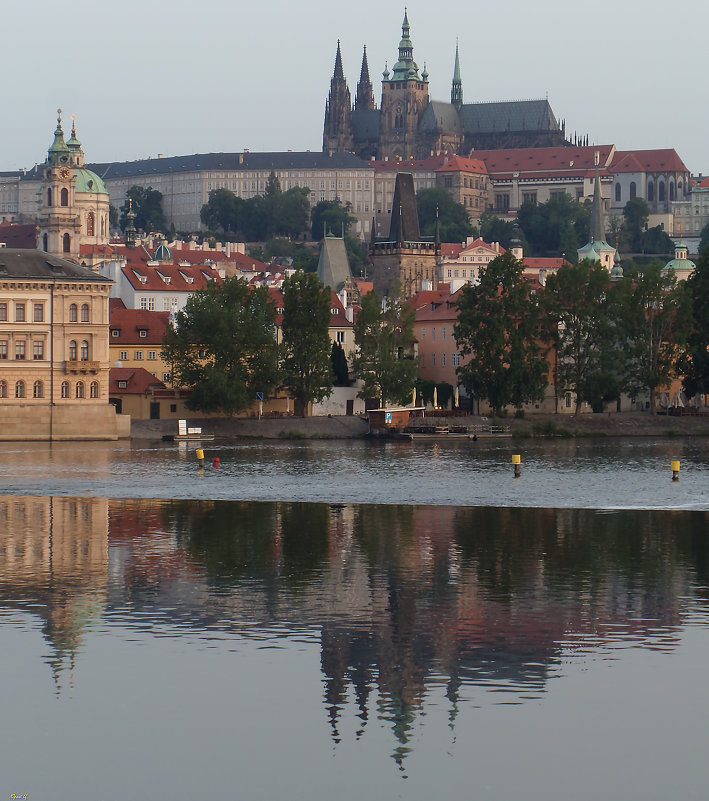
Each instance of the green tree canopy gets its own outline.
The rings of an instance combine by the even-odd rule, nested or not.
[[[692,302],[692,315],[684,362],[684,375],[683,384],[686,392],[691,396],[709,393],[709,249],[702,249],[694,271],[687,283]]]
[[[220,231],[236,233],[240,228],[240,213],[245,201],[236,196],[233,192],[225,188],[219,188],[209,192],[208,201],[202,208],[200,212],[200,219],[207,229],[214,232]]]
[[[531,296],[529,286],[522,278],[523,264],[509,251],[491,261],[481,273],[479,283],[465,285],[459,293],[458,308],[458,321],[454,328],[454,335],[461,353],[470,357],[468,363],[456,369],[461,381],[472,397],[488,400],[494,412],[499,413],[509,404],[519,408],[526,403],[542,399],[547,382],[547,362],[543,359],[540,343],[539,308],[535,294]]]
[[[354,334],[357,350],[353,366],[354,375],[363,381],[363,385],[358,395],[362,398],[379,398],[382,405],[389,403],[405,403],[409,401],[419,367],[413,357],[413,330],[415,313],[411,306],[399,295],[398,290],[386,299],[385,309],[375,292],[371,290],[362,300],[362,306],[354,325]]]
[[[620,331],[617,323],[607,270],[599,264],[585,260],[576,265],[566,265],[547,278],[544,292],[541,296],[542,310],[551,328],[552,340],[556,347],[555,385],[558,392],[571,391],[576,395],[576,414],[584,401],[590,403],[594,410],[600,410],[604,401],[619,395],[622,381],[622,356]]]
[[[335,386],[350,386],[349,375],[349,369],[346,355],[342,346],[339,342],[333,342],[331,349],[331,362]]]
[[[278,378],[277,349],[274,330],[275,312],[265,287],[253,290],[237,278],[227,278],[220,284],[214,283],[190,296],[183,311],[178,312],[175,325],[169,328],[164,339],[162,354],[171,366],[174,384],[191,389],[187,404],[190,409],[233,415],[250,407],[258,392],[270,393]]]
[[[431,237],[435,236],[436,220],[437,213],[441,241],[448,242],[464,242],[468,236],[473,235],[474,229],[463,206],[455,200],[447,190],[441,187],[421,189],[417,194],[417,202],[420,228],[422,236]]]
[[[350,226],[356,219],[349,214],[350,209],[342,205],[339,200],[333,201],[321,200],[311,210],[311,234],[313,241],[319,241],[324,237],[326,231],[337,237],[348,234]]]
[[[529,202],[523,203],[518,212],[518,223],[528,244],[527,255],[540,256],[558,256],[565,254],[568,261],[575,263],[577,259],[577,249],[588,241],[590,236],[590,204],[586,203],[582,204],[565,192],[552,195],[545,203],[539,205]]]
[[[520,235],[513,222],[504,220],[498,217],[490,211],[486,210],[480,215],[480,235],[486,243],[499,242],[502,247],[509,249],[512,239]],[[523,231],[521,237],[524,246],[525,243]]]
[[[129,198],[132,202],[132,210],[135,215],[134,225],[137,230],[141,230],[147,233],[152,232],[167,232],[168,228],[162,207],[162,193],[149,187],[134,185],[126,191],[126,200],[120,209],[121,213],[119,224],[123,232],[127,225],[127,216],[129,209]]]
[[[672,254],[674,251],[674,242],[664,230],[660,224],[643,232],[641,236],[641,247],[643,253],[654,254]]]
[[[642,197],[635,197],[627,202],[623,210],[623,228],[621,236],[625,248],[631,252],[638,253],[643,252],[642,237],[648,222],[650,211],[648,204]]]
[[[295,412],[305,416],[308,403],[320,401],[331,394],[333,382],[331,355],[332,348],[329,335],[331,289],[323,286],[315,273],[306,273],[300,270],[283,281],[283,295],[284,307],[282,327],[283,383],[289,388],[295,399]]]

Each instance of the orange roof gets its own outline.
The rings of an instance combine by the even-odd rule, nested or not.
[[[558,269],[569,262],[561,257],[528,257],[524,256],[522,260],[526,268],[535,269],[543,269],[547,270],[552,269]]]
[[[184,267],[163,263],[158,266],[149,266],[136,263],[132,263],[122,269],[124,275],[134,289],[143,291],[190,292],[205,288],[211,280],[222,281],[216,269],[204,265]]]
[[[569,146],[491,150],[480,150],[474,151],[477,158],[483,160],[489,173],[498,178],[515,173],[523,173],[528,177],[541,177],[545,175],[586,176],[595,171],[595,153],[599,153],[601,175],[608,174],[606,168],[614,145],[602,145],[600,146]]]
[[[466,158],[452,154],[444,153],[430,156],[424,159],[388,160],[374,160],[367,163],[377,172],[442,171],[458,171],[471,172],[479,174],[487,174],[486,164],[479,158],[476,151],[476,158]]]
[[[161,344],[169,322],[169,311],[151,311],[139,309],[129,309],[124,306],[120,307],[116,304],[109,304],[109,342],[117,344],[136,344],[140,343],[154,345]]]
[[[484,162],[480,159],[471,159],[462,157],[457,155],[446,157],[444,163],[435,171],[439,172],[454,171],[470,172],[480,174],[487,174],[487,168]]]
[[[109,377],[109,394],[144,394],[151,387],[155,386],[163,389],[167,386],[145,369],[140,368],[111,367]],[[125,381],[125,386],[119,386],[119,381],[121,384]]]
[[[687,168],[675,150],[667,149],[620,151],[616,152],[609,169],[611,173],[661,171],[673,171],[688,172]]]

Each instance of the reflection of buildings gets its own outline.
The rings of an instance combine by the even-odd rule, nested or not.
[[[104,499],[19,496],[0,496],[0,598],[3,605],[40,615],[45,623],[43,631],[52,649],[51,663],[56,682],[60,687],[60,674],[68,663],[72,670],[87,622],[101,614],[105,602],[108,573],[108,502]]]

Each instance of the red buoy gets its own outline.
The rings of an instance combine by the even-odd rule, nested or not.
[[[218,457],[214,457],[212,463],[214,468],[219,468],[220,466],[220,458]]]

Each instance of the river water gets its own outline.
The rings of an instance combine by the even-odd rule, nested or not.
[[[0,731],[0,790],[35,799],[215,798],[252,799],[574,799],[706,799],[706,667],[709,662],[709,441],[610,441],[365,443],[337,441],[216,443],[206,448],[207,468],[199,471],[193,450],[169,444],[0,444],[0,696],[5,724]],[[522,455],[522,478],[512,478],[511,453]],[[670,459],[681,459],[680,481],[671,482]]]

